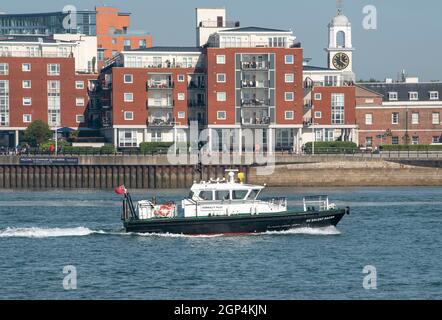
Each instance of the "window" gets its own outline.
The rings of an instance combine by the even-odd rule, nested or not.
[[[368,125],[372,125],[373,123],[373,114],[365,114],[365,124]]]
[[[23,63],[22,66],[22,71],[25,72],[30,72],[31,70],[31,64],[29,63]]]
[[[26,123],[31,123],[32,121],[32,115],[30,114],[24,114],[23,117],[23,122]]]
[[[178,119],[185,119],[186,113],[184,112],[178,112]]]
[[[433,144],[437,144],[441,142],[441,136],[433,136],[432,141]]]
[[[285,92],[285,101],[294,101],[294,93],[292,92]]]
[[[147,44],[147,43],[146,39],[140,39],[139,42],[139,48],[146,48]]]
[[[137,131],[135,130],[120,130],[119,133],[119,147],[123,147],[121,148],[128,147],[136,147],[138,146],[137,141]]]
[[[412,124],[415,125],[419,124],[419,113],[412,113]]]
[[[437,112],[433,112],[432,115],[432,124],[435,125],[439,125],[440,123],[440,114]]]
[[[162,132],[160,131],[153,131],[151,134],[151,141],[154,142],[162,142]]]
[[[131,48],[131,40],[129,39],[125,39],[124,42],[124,50],[130,50]]]
[[[112,44],[115,45],[117,44],[117,38],[112,38]]]
[[[185,80],[185,75],[178,75],[178,76],[177,80],[178,78],[178,82],[184,82]]]
[[[285,64],[294,64],[294,55],[285,55]]]
[[[226,93],[224,92],[217,92],[217,101],[222,102],[226,101]]]
[[[389,92],[389,100],[392,101],[397,101],[398,99],[398,93],[396,92]]]
[[[392,113],[392,124],[399,124],[399,113]]]
[[[322,112],[318,111],[316,113],[315,111],[314,117],[317,119],[321,119],[322,117]]]
[[[324,78],[325,86],[338,86],[338,76],[325,76]]]
[[[224,111],[217,111],[217,120],[226,120],[226,112]]]
[[[23,100],[23,106],[31,106],[32,104],[32,98],[30,97],[24,97]]]
[[[412,139],[412,144],[414,145],[418,145],[419,143],[419,137],[417,136],[413,136]]]
[[[124,102],[133,102],[133,93],[124,93]]]
[[[224,55],[217,55],[216,58],[216,63],[219,64],[225,64],[226,62],[226,56]]]
[[[181,101],[185,101],[185,93],[178,93],[178,100]]]
[[[294,112],[292,111],[285,111],[285,120],[293,120],[294,118]]]
[[[345,95],[340,93],[338,94],[332,94],[332,124],[344,124],[345,122]]]
[[[99,50],[97,54],[97,57],[98,61],[104,61],[105,59],[104,52],[100,50]]]
[[[84,89],[84,81],[76,81],[75,84],[76,89]]]
[[[399,137],[395,136],[393,137],[392,138],[392,145],[398,145],[399,143]]]
[[[131,74],[125,74],[124,77],[124,83],[127,84],[133,83],[133,75]]]
[[[294,74],[285,74],[285,83],[294,83]]]
[[[314,100],[318,101],[322,100],[322,94],[320,93],[315,93],[314,98]]]
[[[22,87],[23,89],[27,89],[31,88],[32,84],[31,80],[23,80],[22,83]]]
[[[51,76],[56,76],[60,75],[60,65],[58,64],[48,64],[47,69],[47,74]]]
[[[434,91],[430,92],[430,100],[439,100],[439,92],[437,91]],[[0,67],[0,71],[1,73],[1,69]]]
[[[134,120],[134,115],[132,111],[127,111],[125,112],[124,113],[124,120],[130,121]]]
[[[0,75],[8,75],[9,73],[9,67],[8,63],[0,63]]]
[[[84,115],[76,115],[76,123],[84,123],[85,121]]]
[[[76,106],[84,106],[85,104],[85,99],[83,98],[78,98],[77,96],[76,101]]]
[[[365,142],[366,147],[372,147],[373,145],[373,138],[371,137],[366,137],[366,144]]]
[[[112,57],[114,57],[118,55],[118,51],[116,50],[112,50]]]
[[[226,74],[222,73],[218,73],[220,74],[217,74],[217,82],[220,83],[225,83],[226,81]]]
[[[418,92],[409,92],[409,100],[414,101],[418,100],[419,99]]]

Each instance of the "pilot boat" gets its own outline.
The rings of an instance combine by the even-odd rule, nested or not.
[[[155,200],[142,200],[134,204],[131,196],[124,186],[117,188],[115,192],[124,196],[122,218],[126,232],[135,233],[198,235],[223,235],[250,234],[290,230],[298,228],[320,228],[337,225],[345,215],[350,213],[350,207],[339,208],[334,204],[329,202],[328,196],[311,196],[303,198],[303,209],[289,210],[286,198],[262,198],[261,196],[266,186],[244,184],[245,176],[235,170],[229,170],[227,178],[200,182],[193,185],[189,197],[183,200],[180,207],[174,203],[159,203]]]

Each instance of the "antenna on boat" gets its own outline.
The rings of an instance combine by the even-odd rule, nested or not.
[[[224,170],[228,173],[229,179],[229,183],[233,183],[237,182],[235,180],[235,176],[238,171],[239,173],[239,170],[235,169],[228,169]]]

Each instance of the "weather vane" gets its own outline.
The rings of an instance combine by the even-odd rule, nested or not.
[[[338,15],[342,14],[343,10],[343,6],[344,6],[343,2],[345,1],[341,0],[336,0],[337,4]]]

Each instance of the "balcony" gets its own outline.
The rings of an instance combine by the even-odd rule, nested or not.
[[[205,101],[191,100],[188,103],[188,107],[191,108],[202,108],[206,107],[206,105]]]
[[[268,62],[262,61],[258,62],[254,61],[245,61],[247,62],[242,62],[241,66],[243,71],[267,71],[269,68],[269,66]]]
[[[147,89],[150,90],[170,90],[174,88],[174,84],[172,80],[170,79],[168,80],[160,80],[162,81],[151,80],[147,82]]]
[[[148,104],[147,105],[149,109],[164,109],[173,108],[175,104],[173,100],[164,100],[158,101],[152,100],[148,100]]]
[[[269,81],[267,80],[244,80],[241,82],[241,86],[242,88],[261,89],[268,89],[269,87]]]
[[[154,117],[149,117],[147,124],[148,127],[161,127],[165,128],[170,127],[174,127],[176,124],[177,123],[173,120],[175,119],[169,119],[161,117],[160,118]]]
[[[257,116],[255,117],[243,117],[242,120],[242,125],[245,126],[269,126],[270,124],[270,117],[266,116]]]
[[[255,99],[243,99],[240,106],[248,108],[265,107],[268,107],[270,104],[270,100],[262,98],[263,99],[257,98],[253,98]]]
[[[188,87],[188,89],[193,90],[203,90],[207,87],[206,86],[204,82],[200,82],[190,81]]]

